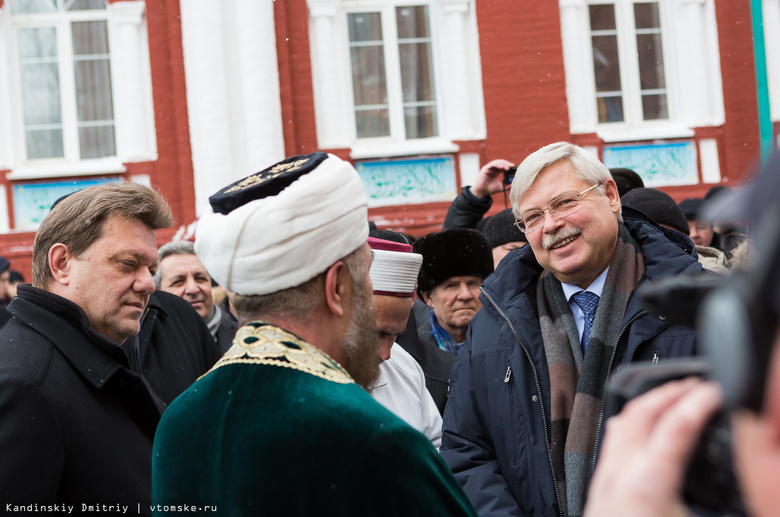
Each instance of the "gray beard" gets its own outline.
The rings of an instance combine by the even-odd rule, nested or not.
[[[378,378],[380,373],[378,353],[379,338],[374,319],[372,304],[372,293],[367,288],[364,281],[353,283],[353,316],[345,335],[346,363],[344,367],[357,384],[367,390]]]

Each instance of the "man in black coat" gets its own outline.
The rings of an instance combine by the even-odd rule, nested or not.
[[[140,331],[140,322],[155,286],[153,276],[157,266],[157,246],[153,230],[172,226],[170,210],[159,194],[141,185],[130,182],[105,184],[76,192],[55,205],[41,225],[33,247],[33,285],[22,285],[8,309],[13,317],[0,331],[0,501],[15,512],[36,504],[39,511],[82,510],[82,505],[99,506],[101,511],[150,513],[152,441],[163,405],[121,345]]]
[[[184,300],[172,294],[157,289],[151,296],[141,324],[142,328],[140,334],[129,339],[123,346],[131,360],[134,371],[139,371],[166,406],[191,385],[199,377],[207,372],[222,355],[222,351],[212,337],[206,324],[196,311]]]

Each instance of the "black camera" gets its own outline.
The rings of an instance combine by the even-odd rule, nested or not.
[[[503,184],[506,185],[511,185],[514,179],[517,169],[516,165],[503,171]]]
[[[731,450],[731,435],[728,415],[722,410],[710,420],[704,430],[688,466],[683,496],[687,503],[695,509],[700,509],[733,515],[747,515],[739,490],[734,472]],[[709,378],[711,374],[711,364],[705,359],[697,358],[670,361],[660,366],[648,362],[632,364],[621,370],[609,387],[605,404],[605,416],[608,418],[618,413],[628,401],[666,382],[693,376],[704,378]]]

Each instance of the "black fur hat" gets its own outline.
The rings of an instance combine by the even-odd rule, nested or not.
[[[417,241],[414,245],[415,251],[424,256],[418,279],[418,294],[429,291],[451,277],[473,275],[484,279],[493,272],[493,265],[492,248],[486,237],[477,230],[464,228],[454,228],[449,230],[430,234]]]

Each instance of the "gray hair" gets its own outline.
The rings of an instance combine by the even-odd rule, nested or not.
[[[158,289],[161,287],[162,273],[162,261],[169,256],[180,255],[196,255],[193,242],[180,240],[178,241],[172,241],[159,248],[158,253],[158,262],[159,266],[154,276],[155,283]]]
[[[511,187],[510,198],[511,205],[515,217],[519,217],[519,202],[528,191],[536,179],[545,169],[563,160],[568,160],[574,168],[579,179],[595,184],[602,183],[612,179],[610,171],[596,156],[576,145],[561,141],[543,147],[531,154],[519,165]],[[593,190],[603,196],[607,188],[603,185]],[[622,221],[622,211],[618,211],[618,221]]]

